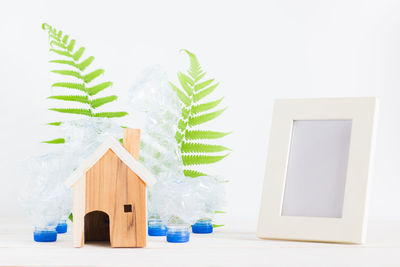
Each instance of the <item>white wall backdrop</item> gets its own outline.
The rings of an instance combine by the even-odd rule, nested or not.
[[[224,102],[230,109],[214,124],[221,130],[232,130],[233,134],[225,139],[225,143],[233,148],[233,154],[215,167],[216,172],[223,174],[230,180],[227,193],[228,213],[218,219],[229,227],[255,230],[257,220],[273,100],[279,98],[366,96],[379,96],[381,104],[375,159],[374,181],[372,187],[370,217],[374,219],[400,219],[400,166],[399,162],[400,130],[400,2],[384,0],[368,1],[346,0],[342,1],[290,0],[262,1],[106,1],[1,1],[0,6],[0,171],[0,217],[12,220],[23,218],[24,214],[16,199],[25,179],[19,172],[22,167],[18,162],[27,156],[35,154],[41,146],[39,142],[51,136],[50,129],[44,124],[59,116],[54,112],[46,111],[49,104],[50,85],[54,76],[49,74],[47,34],[41,29],[41,23],[46,22],[73,36],[79,44],[87,47],[86,55],[96,56],[95,65],[105,69],[105,78],[114,81],[113,93],[119,95],[122,106],[128,90],[144,68],[157,64],[165,65],[172,81],[176,81],[175,72],[186,69],[189,59],[178,50],[185,48],[195,52],[206,71],[221,82],[218,94],[226,96]],[[132,113],[134,121],[140,126],[140,120]]]

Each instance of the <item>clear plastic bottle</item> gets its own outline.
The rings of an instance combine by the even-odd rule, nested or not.
[[[167,229],[165,225],[162,221],[161,219],[149,219],[148,222],[148,235],[151,236],[166,236]]]
[[[183,243],[188,242],[190,238],[189,225],[185,225],[180,224],[176,225],[168,225],[167,227],[167,231],[166,236],[167,242],[174,243]]]
[[[203,219],[196,221],[197,222],[193,225],[192,226],[192,232],[198,234],[209,234],[213,232],[213,225],[211,219]]]
[[[60,220],[56,227],[56,230],[58,234],[62,234],[66,233],[68,228],[67,221],[66,219],[62,219],[64,220]]]
[[[57,235],[56,226],[52,225],[54,226],[39,227],[35,227],[34,234],[34,241],[39,242],[55,242],[57,239]]]

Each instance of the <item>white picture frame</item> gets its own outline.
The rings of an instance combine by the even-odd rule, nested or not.
[[[275,101],[271,129],[257,233],[258,238],[347,243],[364,243],[366,236],[368,189],[372,160],[377,108],[377,99],[373,97],[359,98],[294,99],[283,99]],[[327,185],[332,185],[332,193]]]

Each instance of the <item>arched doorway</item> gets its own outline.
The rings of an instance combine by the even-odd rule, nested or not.
[[[110,222],[108,214],[104,212],[100,211],[92,211],[85,215],[84,220],[84,237],[85,243],[89,241],[110,241]]]

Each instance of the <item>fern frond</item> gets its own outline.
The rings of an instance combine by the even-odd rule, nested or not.
[[[197,171],[193,170],[184,170],[184,175],[187,177],[195,178],[203,176],[207,176],[207,174]]]
[[[196,83],[202,79],[206,74],[206,72],[202,72],[202,73],[198,75],[198,76],[195,80]]]
[[[223,99],[224,98],[220,98],[219,100],[214,101],[201,104],[197,105],[193,105],[191,113],[193,114],[196,114],[207,111],[219,105]]]
[[[123,117],[129,114],[126,112],[100,112],[102,113],[97,113],[92,116],[95,117],[103,117],[112,118]]]
[[[226,109],[226,108],[219,110],[214,112],[208,113],[201,115],[193,117],[189,117],[188,123],[190,127],[194,126],[199,125],[214,119],[223,113]]]
[[[47,141],[43,141],[42,143],[53,144],[61,144],[65,143],[65,139],[63,138],[59,138],[55,139]]]
[[[188,96],[191,96],[193,94],[193,90],[188,83],[188,81],[186,80],[191,79],[182,73],[178,73],[178,78],[182,87],[185,91]],[[193,81],[190,82],[193,84]],[[188,79],[184,78],[187,77]]]
[[[218,139],[226,136],[230,134],[228,131],[228,133],[212,131],[193,130],[191,131],[187,131],[185,136],[187,140],[193,140],[212,139]]]
[[[52,63],[63,64],[67,65],[72,66],[79,69],[74,61],[68,60],[51,60],[48,62]]]
[[[92,56],[90,56],[90,57],[78,64],[77,67],[82,71],[83,71],[92,63],[95,58]]]
[[[64,49],[67,47],[62,43],[58,41],[51,41],[50,44],[51,47],[57,46],[58,47]]]
[[[69,76],[71,76],[75,77],[79,79],[82,79],[82,77],[80,73],[76,71],[66,70],[52,70],[51,72],[58,74]]]
[[[49,51],[56,53],[56,54],[68,57],[72,57],[72,56],[69,52],[57,49],[55,49],[51,48]]]
[[[194,95],[193,99],[195,103],[199,101],[214,91],[215,89],[219,84],[220,83],[217,83],[207,88],[202,90]]]
[[[95,95],[101,91],[113,85],[113,83],[111,82],[104,82],[95,86],[90,87],[86,89],[87,93],[91,96]]]
[[[74,48],[76,41],[75,40],[71,40],[69,44],[66,49],[70,52],[72,52]]]
[[[53,123],[49,123],[46,125],[56,126],[60,126],[62,122],[51,122]]]
[[[88,109],[83,109],[65,108],[52,108],[48,109],[50,110],[62,113],[75,114],[89,116],[93,116],[93,113]]]
[[[86,92],[86,89],[84,84],[76,83],[62,82],[58,82],[60,83],[55,83],[51,86],[54,87],[61,87],[70,89],[74,89],[79,90],[85,92]]]
[[[94,109],[103,105],[111,102],[116,100],[117,98],[117,96],[113,95],[111,96],[109,96],[95,99],[90,102],[91,107]]]
[[[186,96],[187,95],[180,90],[180,89],[170,82],[170,84],[173,89],[177,94],[178,98],[183,102],[186,107],[190,105],[190,99]]]
[[[77,102],[88,104],[90,103],[87,96],[73,95],[54,95],[56,96],[52,96],[48,97],[48,99],[52,99],[68,101]]]
[[[230,149],[224,146],[218,145],[214,145],[198,143],[193,143],[183,142],[181,148],[181,152],[184,153],[213,153],[225,151]]]
[[[92,100],[91,96],[95,95],[101,91],[111,86],[112,82],[105,82],[89,87],[88,84],[95,79],[104,73],[104,69],[98,69],[88,73],[83,72],[94,62],[94,57],[90,56],[83,60],[81,60],[85,51],[85,47],[74,50],[76,42],[74,39],[70,39],[68,35],[64,35],[63,32],[56,29],[45,23],[43,23],[42,28],[47,31],[49,37],[50,51],[58,55],[67,57],[70,59],[56,59],[49,61],[51,63],[70,66],[74,68],[73,70],[52,70],[52,72],[61,75],[74,77],[82,81],[81,83],[69,82],[57,82],[52,85],[52,87],[60,87],[62,88],[78,90],[84,93],[80,95],[56,95],[48,97],[50,99],[59,100],[67,102],[78,102],[88,105],[88,109],[82,108],[50,108],[49,110],[62,113],[82,115],[92,117],[107,117],[109,118],[122,117],[128,114],[125,112],[95,112],[96,108],[116,100],[118,96],[112,95],[99,98]],[[62,122],[53,122],[48,125],[59,126]],[[47,141],[45,142],[54,143],[61,141],[54,140]]]
[[[195,85],[194,89],[196,92],[206,87],[211,84],[214,80],[215,79],[211,79],[206,81]]]
[[[72,55],[70,56],[76,61],[78,61],[80,59],[83,54],[85,50],[85,47],[81,47]]]
[[[186,166],[193,165],[199,165],[216,163],[230,154],[220,155],[212,154],[230,150],[230,149],[224,146],[215,144],[207,144],[202,140],[213,139],[218,139],[224,137],[230,133],[214,131],[195,129],[200,125],[210,121],[218,117],[224,112],[226,108],[213,111],[222,101],[223,97],[213,101],[199,102],[212,93],[219,84],[213,79],[202,80],[206,74],[201,68],[200,64],[196,56],[187,50],[184,50],[189,57],[190,61],[190,66],[188,71],[188,75],[179,72],[178,77],[180,88],[172,83],[170,83],[172,88],[176,93],[182,104],[181,117],[178,123],[178,129],[175,135],[175,138],[181,151],[183,164]],[[185,169],[184,173],[186,177],[196,177],[208,175],[197,170],[189,169]]]
[[[100,69],[96,70],[84,76],[84,80],[86,83],[90,83],[90,82],[104,73],[104,70],[103,69]]]
[[[195,81],[201,73],[202,71],[198,60],[196,56],[192,53],[187,50],[184,49],[184,50],[188,55],[190,59],[190,68],[188,72]]]
[[[62,43],[65,45],[67,45],[69,37],[68,35],[64,35],[63,40],[62,38]]]
[[[227,154],[219,156],[201,155],[182,155],[182,159],[183,163],[185,166],[194,165],[201,165],[215,163],[222,160],[223,159],[229,155],[230,154]]]

